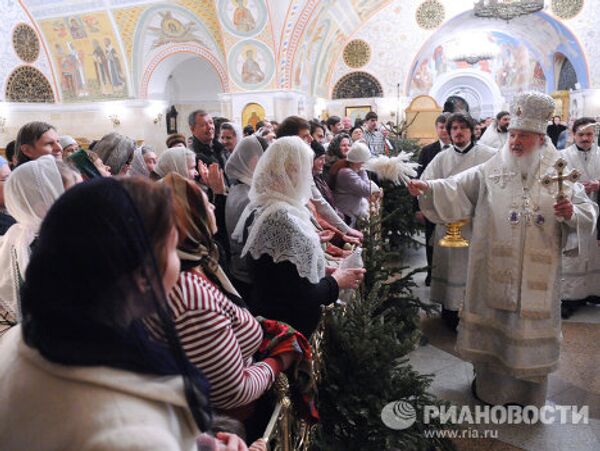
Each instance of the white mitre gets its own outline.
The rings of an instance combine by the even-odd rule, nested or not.
[[[509,130],[517,130],[533,132],[545,135],[548,123],[554,114],[555,106],[555,102],[553,98],[543,93],[532,91],[520,95],[515,97],[511,106],[511,121],[509,126]]]

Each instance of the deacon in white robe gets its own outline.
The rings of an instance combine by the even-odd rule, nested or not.
[[[563,259],[562,282],[562,299],[572,301],[584,301],[591,296],[600,297],[600,248],[595,234],[583,238],[580,255],[573,257],[567,257]],[[600,151],[597,145],[594,131],[595,119],[583,117],[574,122],[574,135],[575,143],[562,152],[562,157],[567,161],[569,168],[574,168],[580,172],[581,176],[579,181],[583,184],[587,194],[593,202],[597,203],[600,184]],[[578,305],[578,302],[571,302],[563,306],[563,317],[569,317]]]
[[[448,315],[448,311],[458,312],[464,300],[467,274],[468,248],[447,248],[439,246],[439,240],[444,236],[446,229],[445,225],[437,224],[430,244],[434,246],[430,297],[432,301],[442,304],[442,316],[451,328],[455,329],[458,321],[456,313]],[[473,142],[473,126],[472,119],[462,113],[454,113],[447,119],[446,126],[453,145],[437,154],[421,175],[421,180],[445,179],[485,162],[497,152],[493,149]],[[471,238],[471,224],[467,223],[462,229],[463,236],[467,239]]]
[[[507,141],[508,135],[508,128],[510,124],[510,113],[506,111],[499,112],[494,121],[485,131],[478,142],[481,144],[485,145],[497,150],[503,147]]]
[[[577,253],[584,238],[593,232],[597,217],[597,208],[585,194],[581,185],[566,183],[565,197],[557,202],[558,184],[543,185],[539,178],[556,171],[553,167],[560,155],[545,134],[546,122],[553,114],[554,100],[538,91],[517,96],[510,112],[513,116],[508,143],[487,162],[445,180],[411,181],[408,186],[412,195],[420,195],[420,208],[434,222],[447,223],[470,217],[474,225],[470,246],[465,303],[461,314],[457,340],[457,349],[460,355],[474,364],[476,376],[473,386],[476,396],[483,401],[495,405],[513,404],[542,406],[545,402],[548,374],[558,367],[561,335],[560,318],[560,276],[561,256],[563,252]]]

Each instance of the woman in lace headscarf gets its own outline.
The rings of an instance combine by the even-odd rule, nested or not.
[[[198,175],[196,168],[196,162],[194,152],[188,149],[180,147],[176,147],[167,150],[161,154],[154,170],[150,175],[151,178],[158,179],[165,177],[168,173],[173,172],[177,173],[186,178],[193,179]]]
[[[259,161],[255,171],[249,195],[250,201],[236,227],[233,238],[238,240],[246,238],[241,257],[248,255],[254,282],[252,297],[253,313],[288,323],[308,337],[312,334],[318,324],[320,316],[320,306],[332,303],[338,298],[339,288],[356,288],[363,279],[364,269],[338,269],[327,275],[324,253],[306,204],[311,197],[313,153],[309,146],[297,136],[281,138],[271,145]]]
[[[54,202],[64,191],[63,179],[56,160],[51,154],[23,164],[16,168],[6,183],[4,190],[6,208],[8,212],[16,221],[0,240],[0,300],[1,330],[16,323],[19,316],[20,287],[24,279],[31,252],[30,246],[36,238],[41,224],[48,210]]]
[[[241,258],[242,245],[231,238],[231,236],[242,213],[250,201],[248,196],[252,182],[252,178],[257,164],[267,147],[266,141],[255,135],[243,138],[238,144],[235,151],[227,162],[225,168],[225,172],[231,183],[225,206],[225,222],[230,245],[231,260],[229,268],[232,276],[232,281],[245,300],[250,301],[252,279],[244,259]]]

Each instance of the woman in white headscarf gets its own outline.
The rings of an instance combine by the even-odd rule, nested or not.
[[[56,199],[64,192],[63,178],[59,169],[55,158],[51,155],[47,155],[21,165],[16,168],[6,183],[4,190],[6,208],[9,213],[16,221],[0,239],[0,307],[0,331],[15,324],[19,318],[20,285],[24,279],[31,252],[30,246],[36,238],[42,222],[47,212]]]
[[[239,141],[234,152],[225,165],[225,172],[231,183],[225,206],[225,222],[230,245],[231,260],[229,268],[231,273],[232,281],[246,302],[250,301],[252,279],[244,259],[241,258],[242,245],[235,240],[231,236],[242,213],[249,202],[249,193],[252,182],[252,178],[257,164],[267,146],[266,141],[255,135],[243,138]]]
[[[286,322],[308,337],[315,330],[320,318],[320,306],[332,303],[337,300],[340,288],[356,288],[363,279],[364,269],[337,269],[327,276],[324,253],[306,205],[311,196],[313,153],[309,146],[298,136],[279,138],[264,154],[256,166],[249,195],[250,201],[239,221],[233,236],[234,239],[246,238],[241,257],[248,255],[250,268],[253,276],[252,307],[254,314]]]
[[[193,179],[198,175],[196,168],[196,162],[194,152],[188,149],[180,147],[176,147],[167,150],[161,154],[156,165],[155,170],[151,174],[151,178],[158,179],[165,177],[168,173],[173,172],[177,173],[186,178]]]

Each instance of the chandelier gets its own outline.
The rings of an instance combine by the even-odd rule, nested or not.
[[[446,55],[449,60],[459,62],[463,61],[471,65],[475,65],[481,61],[493,59],[498,55],[500,50],[494,42],[490,41],[486,33],[474,31],[467,34],[463,34],[449,43],[446,48]]]
[[[509,21],[514,18],[523,15],[534,13],[543,9],[544,7],[544,0],[477,0],[474,4],[474,15],[480,17],[493,18],[497,18]]]

